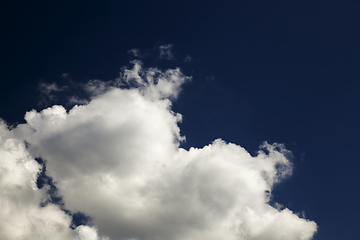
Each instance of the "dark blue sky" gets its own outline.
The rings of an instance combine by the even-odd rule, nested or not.
[[[0,117],[11,123],[23,122],[24,113],[34,108],[40,110],[38,85],[40,81],[67,84],[61,75],[67,72],[74,82],[83,82],[93,79],[111,80],[117,77],[121,67],[128,64],[131,58],[126,51],[136,48],[143,52],[153,52],[156,46],[164,44],[173,44],[174,55],[177,61],[161,62],[151,57],[144,60],[147,65],[160,67],[179,66],[188,75],[193,76],[174,105],[174,111],[182,113],[184,118],[181,128],[188,141],[182,147],[201,147],[218,138],[241,145],[254,154],[263,141],[284,143],[294,154],[294,175],[274,189],[274,200],[297,212],[305,211],[306,217],[317,222],[319,228],[315,240],[356,239],[360,210],[358,202],[360,178],[359,171],[360,98],[359,94],[360,34],[360,1],[314,1],[109,1],[96,3],[75,1],[3,1],[0,6],[1,46]],[[194,60],[190,63],[181,62],[188,55]]]

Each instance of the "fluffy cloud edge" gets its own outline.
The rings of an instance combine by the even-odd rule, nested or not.
[[[26,171],[23,186],[34,199],[32,204],[27,203],[23,206],[28,212],[41,210],[48,213],[40,214],[39,239],[52,233],[40,233],[40,229],[64,229],[59,239],[100,239],[97,233],[115,239],[183,240],[188,239],[243,239],[256,240],[265,239],[310,240],[317,228],[316,223],[299,217],[288,209],[279,210],[267,204],[274,185],[292,174],[292,165],[286,156],[289,152],[280,144],[263,144],[257,156],[253,157],[243,147],[218,139],[201,149],[191,148],[187,150],[179,148],[179,142],[183,140],[178,124],[182,116],[171,111],[171,100],[178,98],[182,84],[190,79],[178,69],[162,71],[156,68],[144,69],[140,61],[134,61],[132,69],[123,68],[120,78],[107,82],[95,80],[81,86],[91,95],[91,100],[84,105],[76,106],[68,111],[63,106],[55,105],[39,112],[31,111],[26,114],[26,124],[19,125],[10,132],[3,123],[1,134],[4,140],[12,138],[24,159],[21,165],[32,163],[32,169],[25,170],[16,169],[13,171]],[[54,178],[64,199],[65,204],[72,212],[81,211],[92,217],[96,228],[88,226],[79,226],[74,230],[68,229],[71,220],[58,206],[50,204],[41,209],[39,205],[45,193],[34,186],[39,166],[33,158],[40,157],[46,159],[49,172]],[[2,146],[10,155],[6,159],[15,159],[10,156],[14,152],[2,141]],[[55,216],[62,221],[52,225],[51,219]],[[5,203],[10,196],[1,196],[0,200]],[[34,213],[24,217],[29,222]],[[23,140],[27,141],[29,145],[26,149]],[[14,186],[10,191],[16,192]]]

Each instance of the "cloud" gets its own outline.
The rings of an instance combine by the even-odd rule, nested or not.
[[[96,96],[114,89],[122,90],[119,88],[133,88],[133,91],[138,91],[145,98],[151,101],[163,100],[167,101],[176,99],[180,93],[182,85],[187,81],[191,81],[191,77],[186,76],[181,72],[179,68],[169,69],[165,71],[160,70],[157,68],[153,68],[143,69],[141,61],[136,60],[132,61],[133,67],[131,70],[126,67],[123,67],[119,78],[113,81],[109,81],[105,82],[100,80],[92,80],[82,86],[90,96]]]
[[[173,45],[171,44],[164,44],[166,45],[161,45],[159,48],[160,53],[159,58],[162,59],[171,60],[175,60],[174,55],[173,57],[172,49]]]
[[[73,230],[69,228],[71,221],[71,217],[63,212],[58,205],[51,204],[41,207],[41,203],[46,197],[45,189],[38,189],[35,182],[41,166],[30,156],[26,149],[25,144],[14,136],[3,122],[0,122],[0,214],[0,239],[13,240],[21,240],[34,239],[45,240],[49,239],[62,240],[99,239],[97,235],[97,229],[87,226],[80,226]]]
[[[191,63],[193,60],[193,58],[191,56],[187,55],[184,59],[183,61],[187,63]]]
[[[127,52],[129,55],[134,55],[132,56],[137,57],[141,58],[142,56],[142,54],[141,54],[139,49],[133,48],[135,49],[132,49]]]
[[[57,100],[56,92],[57,93],[61,92],[67,89],[67,86],[61,87],[60,87],[55,83],[54,82],[52,83],[40,82],[38,88],[40,92],[40,100],[39,104],[42,105],[46,105]]]
[[[241,146],[218,139],[203,148],[182,149],[179,144],[186,139],[181,135],[179,125],[182,115],[171,110],[171,100],[178,96],[183,83],[189,79],[178,69],[160,70],[156,68],[144,69],[140,61],[135,61],[133,69],[123,68],[119,78],[110,82],[92,81],[83,86],[92,98],[86,105],[76,106],[67,111],[63,106],[55,105],[38,112],[33,110],[25,114],[26,122],[9,131],[4,127],[1,133],[2,139],[14,139],[17,144],[13,149],[2,142],[2,148],[8,155],[4,156],[8,165],[13,164],[13,169],[21,178],[21,194],[11,197],[1,195],[0,202],[8,202],[0,211],[15,211],[28,224],[36,222],[39,233],[37,239],[46,239],[59,232],[69,239],[96,239],[107,236],[112,240],[176,240],[199,239],[216,240],[220,239],[235,240],[310,240],[317,229],[316,223],[300,217],[287,208],[280,210],[269,205],[272,188],[279,182],[291,175],[292,165],[287,157],[290,153],[283,145],[264,143],[256,156],[252,156]],[[54,180],[64,203],[64,207],[72,212],[81,212],[91,217],[93,226],[80,226],[73,230],[69,228],[71,220],[58,206],[51,204],[41,208],[40,201],[47,194],[33,186],[40,167],[33,159],[39,157],[46,160],[47,172]],[[17,231],[8,224],[0,225],[0,233]],[[26,211],[18,210],[14,202],[18,200]],[[9,184],[11,193],[15,194],[18,188]],[[25,196],[30,195],[34,200],[27,202]],[[38,217],[42,221],[33,221],[32,217]],[[27,148],[24,147],[23,141],[27,141]],[[40,211],[50,211],[46,214]]]

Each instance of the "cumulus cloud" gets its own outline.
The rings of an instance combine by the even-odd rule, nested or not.
[[[0,122],[0,214],[0,239],[13,240],[21,240],[34,239],[45,240],[49,239],[62,240],[67,240],[94,239],[99,240],[96,229],[88,226],[80,226],[73,230],[69,228],[71,221],[71,217],[63,211],[57,205],[49,204],[45,206],[40,205],[46,197],[46,192],[42,189],[38,189],[36,185],[36,179],[41,166],[32,158],[26,149],[25,144],[13,135],[8,129],[4,122]]]
[[[5,181],[4,185],[12,195],[1,194],[0,201],[6,205],[0,209],[8,214],[0,214],[3,223],[7,216],[19,214],[25,224],[35,224],[39,230],[38,239],[47,239],[49,235],[59,232],[69,239],[97,239],[101,236],[114,240],[216,240],[220,239],[235,240],[310,240],[317,229],[316,223],[303,218],[286,208],[280,210],[269,205],[272,190],[275,184],[292,174],[292,165],[287,157],[289,153],[282,144],[263,144],[256,156],[252,156],[241,146],[218,139],[203,148],[182,149],[179,144],[184,140],[178,125],[182,118],[181,114],[171,111],[171,100],[177,97],[184,82],[189,79],[178,68],[164,71],[154,68],[144,69],[141,62],[135,61],[132,69],[123,68],[120,77],[112,82],[93,81],[83,86],[91,94],[91,100],[85,105],[76,106],[68,111],[62,106],[55,105],[38,112],[33,110],[25,114],[26,122],[9,131],[3,126],[1,147],[6,154],[5,166],[21,177],[20,189]],[[91,217],[93,226],[80,226],[73,230],[69,228],[71,219],[55,205],[39,206],[45,193],[35,187],[34,183],[39,166],[33,159],[39,157],[46,160],[47,172],[55,181],[66,208],[72,212],[82,212]],[[13,227],[17,224],[0,224],[0,234],[21,231]],[[6,139],[17,142],[10,147],[4,143]],[[24,232],[21,239],[31,236],[30,232]],[[24,210],[17,210],[16,200]],[[32,200],[28,202],[24,200],[29,195]],[[28,143],[25,149],[23,141]],[[41,219],[34,222],[33,218]]]

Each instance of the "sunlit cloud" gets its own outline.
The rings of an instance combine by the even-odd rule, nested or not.
[[[179,95],[183,84],[192,79],[176,68],[163,71],[156,68],[145,68],[140,61],[132,61],[133,68],[122,68],[119,78],[112,81],[94,80],[80,86],[89,96],[89,100],[68,110],[60,105],[53,105],[39,112],[33,110],[26,113],[25,122],[10,130],[1,122],[0,140],[1,171],[0,184],[0,239],[52,239],[171,240],[217,239],[238,240],[310,240],[317,229],[316,223],[301,217],[287,208],[277,208],[270,205],[271,193],[275,185],[291,175],[293,166],[287,157],[292,153],[281,144],[264,142],[256,156],[252,156],[241,146],[218,139],[203,148],[182,149],[181,142],[186,140],[180,131],[179,125],[183,116],[171,110],[172,103]],[[41,205],[49,196],[46,187],[39,189],[35,182],[42,167],[35,158],[45,159],[46,174],[51,177],[62,199],[62,205],[51,202]],[[92,220],[88,223],[71,228],[71,213],[81,212]],[[170,57],[171,44],[163,49],[163,57]],[[49,84],[45,90],[56,91],[59,87]]]

